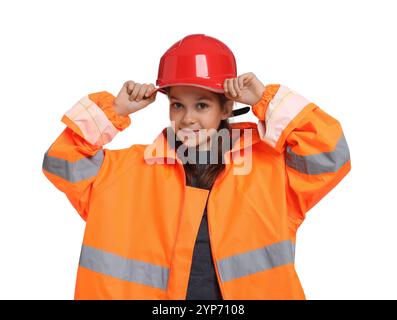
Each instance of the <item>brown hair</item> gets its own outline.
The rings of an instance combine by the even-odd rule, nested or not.
[[[224,142],[219,140],[223,136],[221,135],[217,137],[218,141],[217,145],[218,151],[218,158],[215,164],[206,164],[202,171],[201,169],[202,174],[198,176],[197,173],[197,165],[188,162],[184,164],[184,167],[186,175],[187,183],[190,184],[194,175],[197,179],[197,187],[201,188],[210,189],[215,181],[218,175],[224,170],[225,166],[223,159],[223,151],[227,151],[221,146],[224,146]],[[219,103],[223,112],[226,107],[226,103],[229,99],[223,94],[214,92],[218,98]],[[226,129],[229,131],[229,138],[231,135],[231,128],[228,119],[224,119],[226,120],[221,120],[217,130]],[[165,87],[164,89],[167,93],[168,97],[170,93],[170,87]],[[232,142],[230,138],[230,145]],[[230,149],[231,145],[228,146]]]

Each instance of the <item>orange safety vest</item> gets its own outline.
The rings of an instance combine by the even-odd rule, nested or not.
[[[206,205],[212,256],[223,299],[306,299],[294,266],[296,232],[309,210],[334,187],[351,169],[349,149],[339,122],[315,105],[285,86],[273,84],[267,86],[259,102],[251,107],[259,123],[247,122],[231,123],[231,127],[239,132],[232,149],[225,153],[226,168],[217,178],[211,190],[201,189],[186,185],[183,165],[162,133],[149,145],[136,144],[122,150],[111,150],[102,148],[118,133],[130,125],[130,117],[117,115],[113,108],[114,95],[104,91],[90,94],[79,101],[61,118],[67,126],[44,155],[43,170],[46,177],[67,196],[73,206],[86,222],[86,226],[77,275],[75,299],[185,299],[191,266],[193,250],[203,212]]]

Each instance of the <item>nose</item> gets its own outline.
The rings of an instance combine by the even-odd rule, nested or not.
[[[188,109],[190,108],[187,108],[182,117],[181,121],[183,125],[187,125],[194,124],[196,121],[194,113],[195,112]]]

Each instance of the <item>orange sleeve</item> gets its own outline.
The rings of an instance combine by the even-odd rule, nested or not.
[[[258,118],[258,130],[262,139],[276,151],[284,156],[285,162],[286,186],[285,186],[289,215],[294,227],[298,228],[305,218],[307,212],[337,185],[347,174],[351,169],[351,164],[349,148],[346,139],[339,121],[299,94],[285,86],[272,84],[265,87],[261,100],[253,108],[253,112]]]
[[[65,194],[73,206],[85,221],[88,217],[90,197],[95,180],[107,155],[111,150],[102,149],[104,145],[112,140],[118,132],[123,130],[130,125],[130,120],[128,116],[121,116],[116,113],[113,107],[113,102],[115,97],[106,91],[102,91],[88,95],[82,98],[69,110],[64,114],[61,120],[66,126],[62,133],[56,139],[45,153],[42,166],[43,173],[54,186]]]

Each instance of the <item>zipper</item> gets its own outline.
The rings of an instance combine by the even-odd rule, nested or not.
[[[222,297],[225,301],[225,291],[223,287],[219,273],[217,262],[215,258],[215,256],[213,246],[212,236],[210,218],[210,214],[209,210],[208,205],[207,206],[207,212],[208,230],[209,234],[210,242],[211,253],[214,264],[215,269]],[[232,166],[226,166],[224,171],[217,177],[209,193],[209,195],[207,199],[207,204],[208,204],[212,191],[213,190],[215,186],[219,184],[219,180],[223,179],[227,172],[230,168]]]
[[[223,300],[225,300],[225,294],[222,282],[221,281],[217,264],[217,260],[215,258],[212,239],[211,225],[209,216],[210,216],[208,208],[208,205],[207,207],[207,211],[208,227],[210,242],[211,253],[214,264],[215,269],[217,277],[218,282]],[[210,193],[211,195],[211,192]],[[209,197],[208,198],[209,200]]]
[[[207,207],[207,213],[208,229],[210,241],[211,256],[212,256],[213,261],[217,277],[218,282],[222,297],[223,300],[225,300],[225,293],[218,270],[217,261],[215,258],[212,239],[211,226],[210,220],[209,216],[210,216],[208,208],[208,204]],[[226,174],[228,170],[230,170],[231,166],[226,165],[225,170],[216,178],[207,198],[207,205],[211,194],[211,193],[213,189]],[[177,165],[182,173],[184,184],[183,184],[185,192],[186,192],[186,176],[185,171],[183,165],[178,162],[176,162]]]
[[[176,170],[179,170],[180,174],[182,174],[182,178],[184,183],[183,184],[183,194],[186,194],[186,178],[185,171],[183,165],[178,162],[176,158],[175,161],[177,162],[173,165],[176,165],[178,169]],[[169,290],[168,285],[167,283],[166,295],[166,299],[169,300]],[[173,248],[173,251],[171,257],[171,263],[170,268],[172,265],[172,261],[174,257],[175,252],[175,248]],[[179,230],[178,231],[179,233]]]

